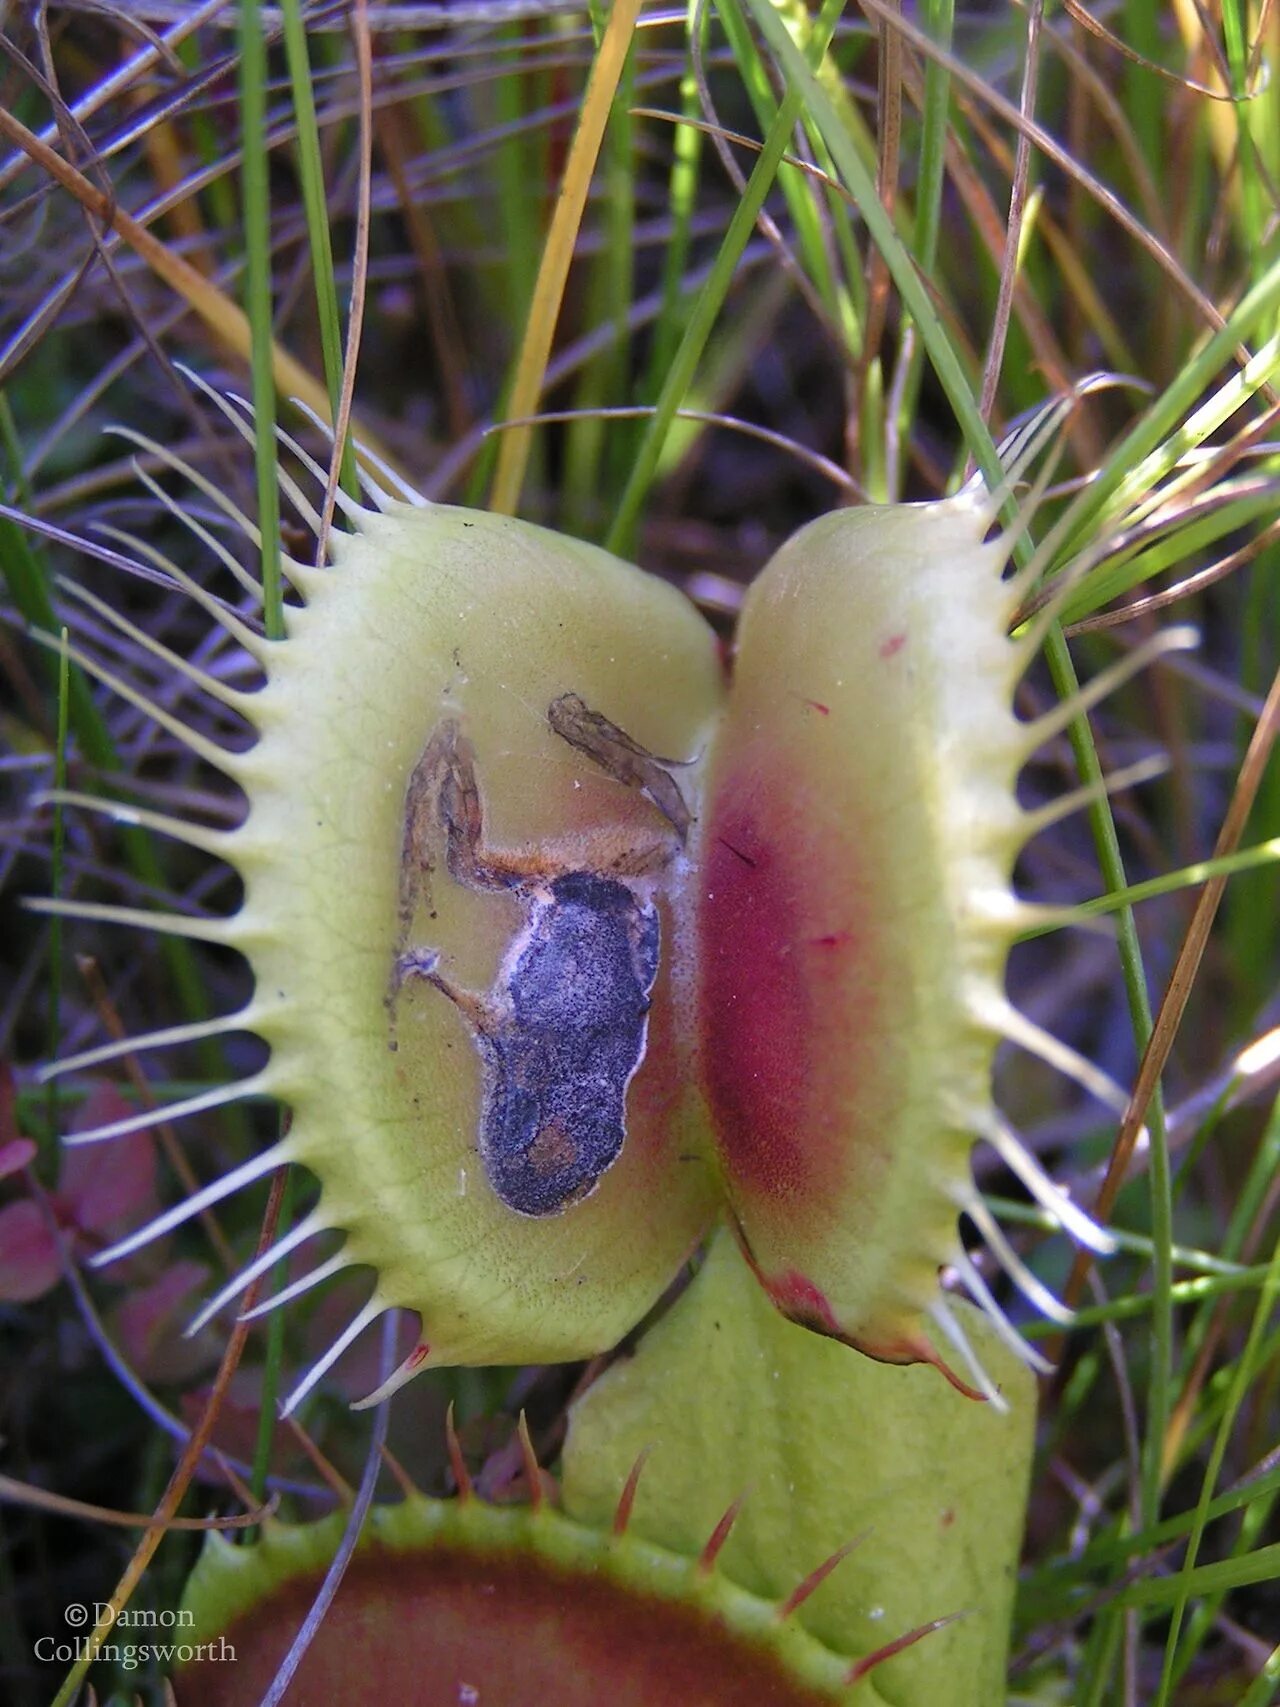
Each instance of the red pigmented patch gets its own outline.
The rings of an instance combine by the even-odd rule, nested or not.
[[[808,1036],[812,1020],[812,1000],[796,948],[796,877],[784,852],[763,825],[751,780],[723,792],[709,835],[700,920],[704,959],[701,1029],[708,1090],[718,1134],[736,1184],[752,1189],[790,1193],[810,1187],[815,1145],[801,1140],[804,1124],[797,1114],[806,1099]]]
[[[737,1634],[708,1607],[613,1581],[601,1571],[557,1565],[529,1544],[481,1547],[434,1540],[401,1550],[373,1544],[356,1554],[296,1673],[287,1698],[300,1704],[341,1702],[344,1707],[382,1707],[386,1702],[477,1703],[482,1707],[552,1702],[558,1707],[656,1707],[668,1703],[716,1703],[718,1707],[829,1707],[833,1695],[795,1678],[765,1639]],[[195,1655],[174,1677],[176,1698],[182,1707],[242,1707],[265,1696],[319,1588],[319,1571],[294,1574],[225,1627],[226,1643],[189,1644]]]
[[[804,1275],[796,1271],[787,1271],[775,1276],[761,1277],[766,1291],[774,1304],[786,1317],[828,1337],[844,1338],[828,1300],[822,1290]]]
[[[414,1348],[405,1361],[406,1369],[417,1370],[430,1354],[430,1345],[423,1341]]]
[[[880,643],[878,649],[878,655],[882,660],[886,660],[896,655],[906,643],[907,637],[905,633],[897,633],[889,636]]]
[[[683,1106],[686,1095],[687,1069],[682,1056],[683,1043],[671,983],[671,954],[663,954],[648,1016],[648,1032],[644,1058],[628,1089],[626,1105],[627,1141],[616,1168],[620,1179],[627,1182],[626,1190],[646,1193],[647,1200],[657,1201],[651,1194],[667,1191],[673,1143],[684,1128]],[[678,930],[667,902],[660,900],[663,945],[675,942]]]
[[[754,868],[757,862],[752,856],[736,846],[726,838],[720,837],[718,842],[745,865]]]
[[[760,739],[733,756],[713,795],[699,908],[701,956],[700,1044],[706,1088],[734,1202],[740,1213],[764,1203],[783,1217],[828,1219],[833,1197],[867,1166],[851,1111],[871,1043],[876,984],[866,965],[876,946],[877,929],[860,896],[857,833],[846,814],[829,819],[818,772],[798,768],[786,749]],[[846,924],[840,931],[829,930],[833,913]],[[844,950],[839,954],[806,952],[812,947]]]

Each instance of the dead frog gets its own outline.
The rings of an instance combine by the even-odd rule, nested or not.
[[[659,966],[660,928],[656,905],[627,881],[654,875],[671,861],[686,842],[691,816],[667,762],[656,758],[572,693],[553,700],[547,712],[550,729],[616,779],[643,792],[670,824],[646,833],[622,826],[531,851],[487,848],[474,750],[455,719],[445,720],[433,732],[410,778],[406,794],[401,871],[400,944],[392,975],[392,999],[409,979],[425,979],[452,1001],[470,1023],[483,1064],[484,1085],[478,1147],[489,1183],[504,1205],[528,1217],[555,1214],[590,1193],[622,1150],[627,1088],[645,1053],[650,997]],[[404,947],[417,901],[428,883],[442,839],[450,878],[474,890],[513,892],[525,908],[525,924],[512,942],[487,995],[460,989],[440,971],[437,951]]]

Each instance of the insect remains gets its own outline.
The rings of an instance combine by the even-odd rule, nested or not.
[[[439,723],[413,770],[406,792],[401,865],[399,946],[392,973],[392,1000],[410,979],[426,980],[454,1003],[471,1028],[485,1070],[478,1147],[489,1184],[505,1206],[533,1217],[556,1214],[589,1194],[623,1149],[627,1087],[645,1056],[650,998],[659,967],[660,923],[656,905],[631,884],[662,871],[686,841],[692,814],[667,766],[572,693],[550,703],[550,729],[617,780],[645,794],[671,825],[637,837],[633,828],[604,829],[532,851],[488,848],[474,749],[455,718]],[[415,907],[430,879],[442,841],[449,877],[472,890],[513,893],[522,903],[526,921],[506,952],[493,988],[483,994],[458,987],[440,969],[440,955],[432,948],[405,946]]]

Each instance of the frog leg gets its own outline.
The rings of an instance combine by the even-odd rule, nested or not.
[[[393,973],[391,999],[395,1000],[404,984],[411,979],[422,979],[432,984],[453,1002],[476,1033],[490,1037],[499,1026],[499,1016],[492,1002],[485,996],[464,989],[451,982],[439,970],[439,955],[435,950],[411,949],[397,955]]]
[[[406,789],[399,874],[398,948],[403,948],[419,898],[423,896],[430,902],[430,879],[435,863],[434,854],[441,792],[457,730],[456,723],[446,723],[439,726],[428,741],[411,774]]]
[[[577,693],[566,693],[551,702],[547,714],[549,728],[569,745],[583,753],[615,780],[639,790],[667,819],[684,847],[693,818],[671,768],[681,762],[656,757],[603,715],[590,709]]]
[[[430,911],[432,879],[442,844],[449,875],[460,884],[479,890],[505,890],[521,884],[526,874],[519,864],[488,856],[483,847],[483,805],[476,776],[474,749],[453,718],[437,725],[414,767],[406,787],[399,876],[398,933],[386,1001],[392,1024],[392,1044],[395,1048],[395,1004],[405,982],[410,979],[428,980],[452,1000],[478,1033],[491,1035],[498,1021],[486,998],[454,986],[439,970],[439,955],[432,949],[407,947],[418,903],[425,898]]]
[[[669,831],[639,832],[633,827],[618,826],[567,835],[541,844],[496,849],[485,842],[483,802],[476,774],[474,748],[455,723],[441,725],[444,753],[436,812],[446,834],[448,871],[455,881],[474,890],[532,889],[570,871],[586,869],[620,877],[649,875],[668,864],[674,852]],[[621,764],[610,773],[648,793],[648,773],[638,769],[643,750],[636,747],[635,775],[624,774]],[[674,792],[687,829],[689,815],[674,781],[655,766],[656,771]]]
[[[531,877],[543,876],[541,862],[519,851],[508,852],[486,848],[484,840],[484,808],[476,773],[475,750],[455,719],[445,720],[435,729],[412,772],[406,790],[400,873],[400,916],[402,945],[420,895],[429,895],[429,882],[442,840],[449,874],[458,883],[473,890],[500,891],[517,887]]]
[[[535,846],[506,849],[492,848],[485,843],[483,801],[477,776],[474,747],[452,718],[438,725],[424,749],[407,785],[400,874],[400,950],[404,948],[419,897],[429,894],[430,879],[442,841],[449,875],[461,885],[478,891],[530,890],[570,871],[586,869],[620,877],[651,875],[669,863],[674,851],[669,831],[636,832],[635,827],[606,827],[587,835],[579,833]],[[681,836],[691,820],[677,786],[660,765],[613,726],[571,695],[553,703],[553,709],[571,700],[581,712],[566,707],[564,727],[576,730],[571,743],[590,753],[608,773],[653,798],[663,781],[672,796],[662,808]]]
[[[669,831],[659,830],[637,833],[635,826],[614,826],[564,838],[545,849],[545,858],[554,864],[553,875],[574,870],[588,870],[598,875],[621,878],[652,876],[670,864],[678,848]]]

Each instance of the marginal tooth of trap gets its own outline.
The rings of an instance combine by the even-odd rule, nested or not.
[[[305,1275],[243,1313],[239,1319],[245,1323],[256,1320],[295,1298],[302,1295],[332,1275],[352,1266],[350,1258],[339,1252],[319,1264]]]
[[[1031,597],[1052,558],[1058,536],[1056,523],[1028,560],[1006,583],[1010,601],[1007,608],[1010,615]],[[1018,542],[1032,522],[1057,470],[1061,449],[1056,449],[1038,476],[1016,522],[1003,534],[1002,539],[1007,555],[1011,556]],[[1022,649],[1025,668],[1039,652],[1043,636],[1036,627],[1021,632],[1016,641]],[[1082,565],[1080,573],[1086,572]]]
[[[149,1033],[122,1037],[49,1063],[37,1070],[37,1082],[44,1084],[70,1073],[82,1071],[126,1055],[138,1054],[158,1048],[171,1047],[237,1032],[257,1032],[270,1010],[260,1004],[252,1003],[229,1015],[166,1028]]]
[[[1061,542],[1074,523],[1073,511],[1069,507],[1059,517],[1040,542],[1031,560],[1012,579],[1010,584],[1016,591],[1018,604],[1027,597],[1057,555]],[[1048,432],[1057,433],[1077,401],[1095,391],[1123,383],[1120,376],[1105,371],[1086,376],[1073,387],[1067,395],[1050,403],[1040,413],[1045,416],[1049,410],[1058,409],[1057,418]],[[1042,499],[1053,470],[1052,466],[1038,480],[1032,508]],[[1089,566],[1086,560],[1077,573],[1069,569],[1062,588],[1076,585],[1080,576]],[[1024,467],[1039,454],[1044,442],[1043,436],[1039,445],[1025,458]],[[1054,610],[1060,609],[1060,600],[1055,598]]]
[[[1051,1180],[1040,1164],[1012,1130],[993,1115],[982,1127],[982,1134],[1027,1189],[1036,1199],[1078,1243],[1100,1255],[1109,1255],[1117,1248],[1113,1237],[1069,1198],[1067,1194]]]
[[[966,1251],[960,1250],[954,1258],[954,1265],[970,1295],[992,1325],[997,1334],[1019,1359],[1039,1374],[1049,1374],[1054,1367],[1018,1333],[995,1298],[981,1273]]]
[[[1048,443],[1059,437],[1062,428],[1081,398],[1112,383],[1112,375],[1100,372],[1087,375],[1068,390],[1048,399],[1032,411],[1028,418],[1006,435],[997,446],[1000,459],[1006,471],[1005,480],[1010,487],[1021,478]]]
[[[114,427],[109,430],[126,441],[155,456],[199,491],[219,510],[224,514],[252,545],[261,550],[261,530],[211,481],[199,471],[157,442],[129,428]],[[262,594],[261,587],[240,564],[236,567],[236,577],[244,588],[260,601]],[[137,472],[140,480],[159,495],[162,490],[149,474],[139,466]]]
[[[428,507],[430,502],[381,457],[357,440],[352,442],[361,487],[378,510],[385,513],[397,498],[416,507]],[[294,398],[290,401],[296,409],[313,423],[332,444],[334,440],[333,429],[317,412],[301,399]],[[371,467],[385,480],[385,486],[379,486],[368,471]]]
[[[170,733],[209,764],[234,778],[235,755],[219,744],[200,734],[133,687],[124,679],[105,667],[81,648],[37,629],[30,629],[31,637],[51,651],[68,657],[93,677]]]
[[[1065,728],[1079,715],[1094,706],[1163,655],[1193,648],[1198,644],[1198,630],[1185,625],[1168,629],[1155,634],[1086,683],[1064,701],[1024,726],[1028,755]],[[1041,616],[1035,627],[1035,644],[1037,648],[1047,626],[1057,619],[1056,601]]]
[[[311,1214],[242,1269],[207,1302],[184,1330],[184,1337],[194,1337],[225,1307],[244,1292],[258,1278],[309,1239],[325,1229],[329,1224]]]
[[[1011,560],[1018,545],[1033,524],[1058,467],[1064,442],[1059,438],[1019,507],[1015,519],[1000,534],[1000,547],[1005,562]],[[1006,621],[1018,607],[1025,592],[1039,575],[1038,553],[1028,565],[1004,582],[1005,604],[1003,617]],[[1043,449],[1043,439],[1039,438],[1028,450],[1026,457],[1015,465],[993,499],[993,510],[997,511],[1004,505],[1025,468]],[[1024,670],[1029,661],[1024,647]]]
[[[1006,936],[1010,944],[1019,940],[1066,929],[1082,930],[1107,939],[1115,940],[1115,922],[1108,917],[1081,913],[1076,905],[1063,903],[1053,904],[1027,902],[1006,889],[993,888],[973,894],[967,904],[974,917]]]
[[[163,663],[165,667],[184,677],[210,697],[231,709],[248,721],[252,721],[251,696],[232,688],[177,654],[117,612],[113,606],[67,576],[59,575],[56,581],[65,593],[94,611],[105,622]]]
[[[62,1143],[70,1148],[78,1148],[150,1129],[184,1117],[267,1091],[272,1082],[269,1072],[223,1085],[184,1100],[159,1105],[91,1130],[78,1132],[65,1136]]]
[[[1112,772],[1098,782],[1073,790],[1043,807],[1029,811],[1023,816],[1028,839],[1046,828],[1095,803],[1165,774],[1170,767],[1167,755],[1154,755]]]
[[[215,554],[236,581],[249,595],[257,600],[261,598],[261,587],[230,550],[194,517],[153,478],[135,459],[134,468],[136,476],[162,506],[168,510],[183,527]],[[144,542],[138,541],[138,546],[154,561],[161,555],[148,548]],[[165,567],[171,573],[173,568],[166,560]]]
[[[95,812],[123,825],[142,827],[174,839],[220,858],[225,858],[233,836],[227,832],[193,825],[184,820],[110,798],[62,789],[40,791],[31,798],[33,806],[60,806]]]
[[[862,1544],[869,1532],[865,1531],[847,1542],[832,1553],[800,1582],[787,1598],[778,1605],[774,1615],[777,1622],[782,1623],[794,1615],[841,1563]]]
[[[104,1267],[135,1252],[288,1161],[291,1157],[287,1145],[277,1144],[206,1186],[109,1248],[92,1256],[88,1261],[93,1268]]]
[[[297,440],[277,423],[274,430],[276,441],[288,449],[307,469],[323,490],[328,487],[329,473]],[[293,482],[281,471],[282,485],[287,479],[289,496],[306,520],[313,534],[319,537],[321,517]],[[358,522],[365,514],[364,508],[339,487],[335,491],[334,500],[338,508],[353,522]],[[236,393],[228,393],[232,400],[252,415],[252,403]],[[332,443],[332,433],[328,435]]]
[[[1073,904],[1056,904],[1016,902],[1017,910],[1015,937],[1028,938],[1066,929],[1081,930],[1113,941],[1116,934],[1114,920],[1107,916],[1083,913]]]
[[[652,1445],[643,1446],[629,1472],[615,1508],[610,1535],[618,1539],[625,1535],[631,1520],[641,1475],[652,1451]],[[449,1425],[452,1432],[452,1401],[450,1402]],[[456,1434],[452,1434],[452,1441],[456,1441]],[[451,1457],[455,1455],[451,1445]]]
[[[222,393],[190,369],[179,364],[179,369],[190,382],[207,397],[245,443],[255,450],[257,443],[256,418],[252,403],[236,393]],[[313,534],[319,534],[320,517],[308,500],[277,460],[276,475],[278,489],[287,496]]]
[[[221,599],[209,592],[176,564],[170,557],[145,540],[105,522],[95,523],[95,531],[124,544],[167,575],[259,662],[265,664],[269,643]],[[139,467],[138,478],[148,485],[157,499],[191,535],[201,543],[256,600],[260,600],[260,587],[221,540],[185,509]]]
[[[171,936],[235,947],[238,941],[236,920],[208,919],[101,903],[92,903],[48,897],[25,897],[22,904],[28,910],[42,914],[157,931]]]
[[[256,439],[253,404],[238,393],[226,393],[226,399],[209,389],[219,409],[251,445]],[[321,516],[299,486],[277,461],[277,483],[314,536],[320,538]],[[275,439],[294,453],[325,490],[328,486],[328,473],[301,446],[296,440],[277,424],[274,430]],[[354,501],[339,487],[335,491],[335,504],[351,522],[358,524],[365,514],[363,507]],[[299,410],[313,419],[333,444],[333,433],[313,411],[294,399]]]
[[[1056,442],[1053,455],[1037,477],[1027,499],[1019,507],[1019,518],[1002,536],[1003,549],[1010,556],[1018,539],[1027,531],[1052,480],[1060,452],[1062,428],[1081,397],[1114,382],[1110,373],[1091,374],[1069,390],[1047,400],[1003,437],[996,448],[1003,472],[1001,480],[989,491],[984,475],[976,473],[960,490],[983,497],[992,514],[999,513],[1046,447]],[[1008,582],[1016,606],[1028,584],[1037,580],[1044,564],[1039,559]]]
[[[844,1678],[845,1685],[850,1688],[859,1683],[876,1668],[935,1633],[969,1616],[969,1609],[962,1609],[917,1626],[860,1658],[851,1665]]]
[[[1064,1305],[1019,1257],[980,1195],[974,1191],[961,1196],[958,1203],[976,1226],[985,1244],[1010,1279],[1034,1308],[1047,1319],[1065,1326],[1073,1322],[1075,1313]]]
[[[329,479],[328,471],[312,457],[294,437],[277,425],[276,430],[277,440],[292,452],[304,465],[323,489],[327,488]],[[340,485],[334,489],[334,504],[353,523],[358,524],[366,514],[365,507],[349,496]],[[320,517],[317,513],[313,531],[319,534]]]
[[[962,1326],[955,1318],[941,1295],[928,1305],[928,1314],[952,1346],[956,1350],[978,1389],[998,1412],[1008,1413],[1008,1404],[980,1362]]]
[[[311,1367],[280,1407],[280,1418],[287,1418],[363,1330],[382,1314],[385,1306],[375,1298],[367,1303],[328,1349]]]
[[[177,370],[191,385],[211,402],[219,412],[227,416],[240,434],[252,445],[254,441],[252,434],[246,433],[238,416],[228,408],[223,394],[199,372],[182,361],[175,360],[174,365]]]
[[[733,1501],[718,1521],[699,1554],[695,1568],[700,1575],[709,1575],[713,1570],[717,1560],[729,1538],[730,1534],[738,1519],[747,1496],[743,1493]]]
[[[1006,935],[1011,942],[1045,922],[1050,912],[1055,923],[1066,922],[1070,914],[1070,908],[1058,906],[1052,909],[1022,900],[1006,887],[992,885],[971,894],[966,903],[974,918]]]
[[[982,1020],[1001,1036],[1026,1050],[1077,1083],[1113,1112],[1122,1114],[1128,1106],[1128,1095],[1108,1074],[1069,1045],[1037,1025],[1010,1004],[997,997],[980,1003]]]
[[[289,501],[313,536],[319,536],[321,519],[319,513],[296,482],[276,459],[276,483],[279,490]],[[238,393],[230,392],[216,400],[221,413],[232,423],[239,434],[251,446],[255,445],[257,437],[253,405]],[[307,457],[293,444],[277,425],[275,435],[277,443],[285,443],[306,461]]]
[[[474,1485],[468,1469],[455,1426],[454,1415],[454,1401],[451,1397],[446,1410],[445,1423],[446,1446],[458,1504],[463,1505],[474,1496]],[[632,1476],[629,1480],[629,1486],[637,1473],[633,1467]],[[618,1533],[616,1517],[614,1533]]]
[[[109,524],[95,523],[95,531],[123,545],[166,575],[259,664],[265,667],[269,644],[220,599],[210,593],[162,552],[134,534]],[[194,518],[182,511],[161,488],[156,487],[160,497],[187,529],[224,564],[238,572],[240,568],[232,553]]]
[[[352,1401],[350,1408],[355,1411],[370,1409],[383,1403],[408,1382],[421,1370],[430,1354],[430,1345],[422,1338],[415,1346],[390,1376],[362,1398]],[[459,1492],[463,1485],[459,1482]]]
[[[398,500],[419,508],[429,507],[430,501],[378,454],[356,441],[357,468],[361,487],[373,504],[384,513]],[[374,480],[369,472],[371,467],[386,485]]]

